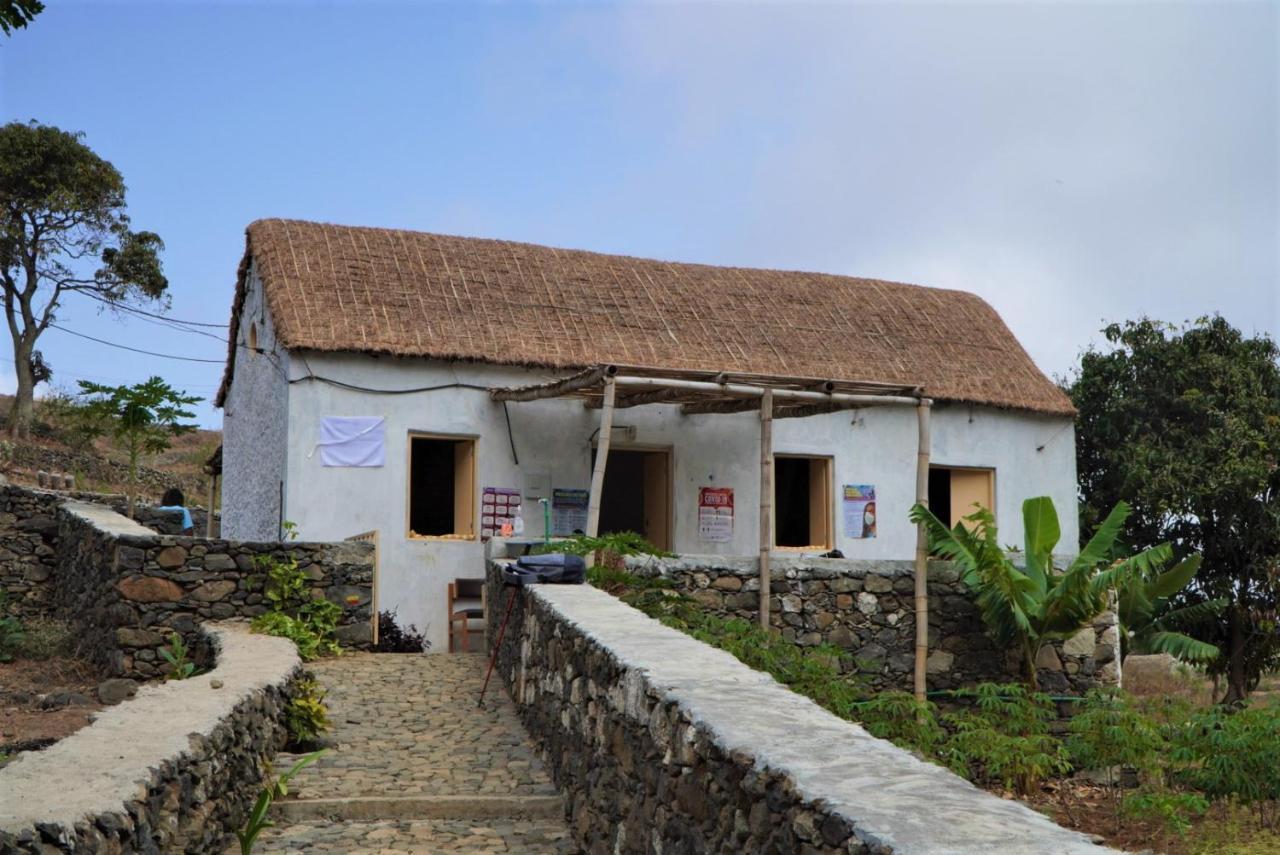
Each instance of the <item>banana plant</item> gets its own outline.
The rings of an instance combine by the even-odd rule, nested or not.
[[[925,525],[932,552],[959,565],[964,583],[975,592],[977,606],[990,635],[1002,648],[1019,650],[1025,683],[1034,690],[1039,688],[1035,662],[1044,643],[1071,636],[1111,606],[1112,592],[1137,576],[1148,575],[1168,562],[1173,553],[1167,543],[1112,562],[1111,554],[1131,509],[1125,502],[1117,504],[1077,556],[1061,573],[1053,567],[1052,555],[1061,537],[1059,518],[1050,497],[1034,497],[1023,502],[1025,566],[1019,569],[1000,546],[994,515],[982,506],[950,529],[922,504],[911,507],[910,520]]]
[[[1193,553],[1166,571],[1134,575],[1118,588],[1118,612],[1120,620],[1123,655],[1167,653],[1177,659],[1194,663],[1208,662],[1217,658],[1220,652],[1217,646],[1194,638],[1178,630],[1214,619],[1229,602],[1224,598],[1206,601],[1176,608],[1171,606],[1170,600],[1190,583],[1201,565],[1201,556]]]

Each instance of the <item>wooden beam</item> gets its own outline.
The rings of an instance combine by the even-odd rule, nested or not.
[[[210,477],[208,494],[206,528],[205,537],[211,539],[213,535],[215,506],[214,508],[218,476],[212,473]]]
[[[921,702],[926,701],[927,687],[928,630],[928,547],[927,528],[923,522],[918,524],[914,574],[914,614],[915,624],[914,693],[917,700]],[[928,507],[928,485],[931,450],[930,423],[931,400],[923,397],[917,406],[918,438],[916,485],[916,503]]]
[[[816,391],[734,383],[720,383],[652,377],[639,377],[627,375],[619,375],[614,378],[619,387],[626,389],[652,389],[667,388],[701,392],[727,397],[750,398],[760,398],[766,389],[770,389],[777,400],[811,403],[827,403],[831,402],[855,405],[887,405],[894,404],[916,406],[919,398],[900,395],[857,394],[838,392],[829,393]]]
[[[617,373],[617,368],[611,365],[595,367],[570,376],[547,383],[520,387],[496,388],[489,389],[490,397],[496,401],[526,401],[558,397],[595,385]]]
[[[651,391],[640,392],[620,397],[615,401],[615,408],[620,409],[649,404],[668,402],[674,398],[687,397],[689,393],[678,389],[656,389]],[[602,405],[602,399],[590,398],[585,402],[585,406],[590,409],[599,409]]]
[[[726,414],[753,411],[760,409],[761,401],[757,398],[739,398],[731,399],[710,400],[694,403],[687,403],[681,406],[681,413],[685,415],[714,414]]]
[[[595,538],[598,534],[599,518],[603,485],[611,437],[616,387],[613,378],[606,378],[604,388],[604,394],[600,427],[598,435],[597,449],[590,487],[586,536]]]
[[[760,534],[759,571],[759,616],[761,627],[767,631],[770,626],[770,610],[771,580],[770,555],[773,539],[772,521],[773,481],[772,424],[773,395],[772,390],[766,388],[760,402],[760,513],[759,530]]]

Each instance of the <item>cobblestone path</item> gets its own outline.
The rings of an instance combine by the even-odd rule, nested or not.
[[[393,654],[351,654],[314,663],[312,669],[328,693],[326,700],[333,728],[327,737],[332,744],[324,756],[293,779],[290,799],[279,803],[273,814],[278,826],[263,834],[255,851],[262,853],[338,853],[529,852],[567,853],[575,851],[563,821],[562,804],[502,685],[491,682],[484,709],[475,706],[487,661],[478,654],[397,655]],[[276,769],[286,769],[298,758],[282,753],[275,760]]]

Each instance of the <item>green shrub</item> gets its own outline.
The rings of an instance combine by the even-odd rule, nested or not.
[[[330,725],[324,700],[326,693],[313,677],[303,677],[295,682],[292,696],[286,708],[286,723],[291,745],[309,746],[317,740],[320,734],[328,730]]]
[[[189,651],[185,644],[183,637],[178,632],[172,632],[169,638],[169,647],[159,649],[159,655],[170,665],[170,670],[165,676],[165,680],[181,680],[186,679],[194,675],[196,671],[196,664],[189,659]]]
[[[1100,769],[1106,772],[1107,788],[1112,800],[1113,814],[1118,831],[1121,820],[1123,795],[1119,771],[1128,767],[1147,774],[1158,768],[1167,744],[1157,723],[1117,690],[1094,689],[1089,691],[1070,723],[1067,749],[1073,763],[1079,769]],[[1152,800],[1152,807],[1167,804]]]
[[[1273,705],[1260,705],[1241,709],[1216,706],[1194,713],[1182,726],[1172,728],[1174,775],[1178,781],[1198,790],[1211,799],[1231,800],[1253,809],[1261,825],[1266,828],[1275,828],[1280,817],[1280,724],[1280,707]]]
[[[750,667],[766,672],[780,682],[842,717],[849,718],[853,704],[866,696],[865,684],[855,676],[842,674],[839,665],[842,653],[839,649],[828,645],[802,647],[750,621],[724,618],[709,613],[694,600],[659,583],[644,579],[645,584],[622,595],[624,601],[648,615],[701,641],[724,650]]]
[[[1183,839],[1191,827],[1193,819],[1203,816],[1209,809],[1209,801],[1199,793],[1143,789],[1123,798],[1123,813],[1136,818],[1157,821],[1165,829],[1166,835],[1173,834]]]
[[[954,770],[972,779],[993,781],[1024,796],[1029,795],[1048,777],[1064,774],[1070,767],[1065,748],[1048,730],[1048,723],[1056,717],[1056,709],[1048,696],[1028,689],[1024,685],[983,683],[974,688],[955,691],[953,697],[971,702],[970,708],[944,716],[944,722],[953,733],[942,748],[941,757]]]
[[[20,649],[25,636],[25,632],[21,623],[15,616],[2,616],[0,620],[0,662],[9,662]]]
[[[293,559],[277,559],[270,556],[260,556],[254,561],[262,573],[262,588],[270,610],[255,618],[251,625],[254,631],[287,638],[294,642],[302,659],[308,661],[324,655],[339,655],[340,649],[336,640],[336,627],[342,613],[341,607],[323,598],[312,594],[307,577]]]
[[[538,545],[532,550],[535,554],[562,553],[584,556],[597,552],[611,552],[621,556],[643,554],[668,557],[673,554],[660,549],[648,541],[640,534],[628,531],[605,534],[597,537],[578,535],[566,539]]]
[[[879,692],[868,700],[857,704],[853,712],[854,718],[872,735],[892,742],[897,745],[914,751],[927,758],[936,757],[947,736],[939,722],[937,708],[932,702],[920,702],[909,692],[890,690]]]

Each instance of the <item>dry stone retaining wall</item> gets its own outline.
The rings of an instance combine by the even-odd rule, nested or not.
[[[354,542],[265,544],[158,535],[100,506],[68,501],[60,510],[55,588],[57,612],[77,625],[86,652],[117,676],[148,678],[161,675],[168,667],[158,653],[173,632],[181,633],[190,645],[199,643],[198,625],[208,620],[250,619],[267,611],[262,589],[265,578],[254,562],[260,556],[296,561],[317,592],[342,608],[338,639],[351,646],[368,646],[371,639],[370,615],[373,575],[371,544]]]
[[[5,612],[26,619],[43,616],[61,617],[73,626],[83,654],[115,676],[144,679],[161,675],[167,667],[159,654],[173,632],[180,632],[202,666],[208,656],[196,626],[207,621],[253,618],[267,610],[262,591],[264,576],[254,562],[260,557],[296,561],[316,592],[343,608],[337,636],[345,646],[367,647],[371,640],[371,604],[374,568],[372,544],[359,542],[319,543],[257,543],[163,535],[100,505],[69,499],[66,495],[9,485],[0,488],[0,584],[6,592]]]
[[[992,852],[1081,854],[1108,852],[1018,803],[997,798],[835,716],[730,656],[650,619],[612,597],[587,585],[547,585],[518,589],[502,587],[497,565],[491,565],[488,580],[490,635],[493,639],[510,596],[515,608],[499,651],[497,668],[565,797],[569,824],[579,846],[587,853],[691,852],[936,853],[987,855]]]
[[[804,647],[827,643],[851,654],[843,664],[848,670],[857,669],[874,689],[911,689],[915,639],[913,562],[802,558],[781,554],[772,561],[770,621],[786,638]],[[934,561],[929,565],[929,688],[946,689],[1020,679],[1017,656],[997,649],[986,633],[971,592],[959,578],[958,569],[946,562]],[[758,620],[758,559],[710,556],[650,557],[627,557],[626,568],[636,575],[665,577],[715,614]],[[1047,692],[1078,695],[1097,685],[1119,685],[1119,636],[1115,613],[1107,612],[1069,639],[1044,646],[1037,665],[1041,688]]]
[[[243,822],[264,778],[264,764],[286,741],[283,712],[301,665],[291,641],[251,634],[241,625],[209,625],[210,645],[219,652],[216,670],[190,679],[143,687],[135,698],[98,714],[94,723],[42,751],[25,753],[0,769],[0,854],[66,852],[225,853],[231,830]]]

